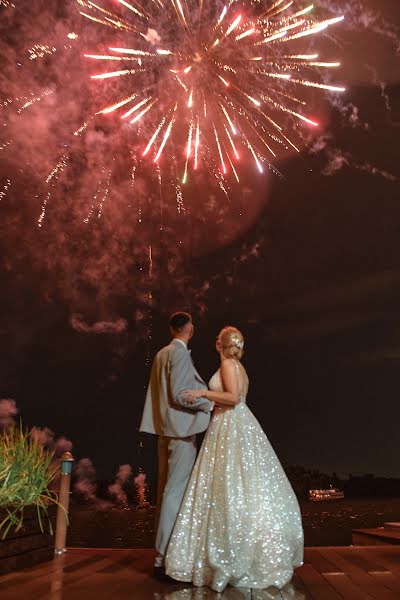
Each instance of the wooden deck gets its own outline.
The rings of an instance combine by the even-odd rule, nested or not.
[[[352,533],[352,543],[355,545],[361,545],[365,546],[390,544],[391,545],[400,545],[400,527],[395,527],[391,528],[387,526],[382,528],[370,529],[354,529]]]
[[[276,590],[260,590],[254,591],[229,588],[221,595],[204,588],[197,589],[185,584],[160,583],[151,577],[154,551],[142,549],[127,550],[105,549],[69,549],[67,554],[48,563],[0,577],[0,600],[218,600],[268,600],[272,599],[301,600],[334,600],[338,599],[355,600],[400,600],[400,550],[398,546],[350,547],[307,548],[305,552],[305,564],[297,570],[291,587],[280,593]]]

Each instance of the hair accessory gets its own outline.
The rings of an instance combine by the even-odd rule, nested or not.
[[[244,346],[244,340],[239,337],[240,336],[235,335],[233,336],[232,336],[231,340],[234,345],[240,349],[243,350]]]

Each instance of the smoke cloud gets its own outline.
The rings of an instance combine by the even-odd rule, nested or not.
[[[114,483],[108,487],[109,494],[113,497],[118,505],[127,505],[127,495],[124,489],[124,487],[132,474],[132,469],[129,464],[125,464],[120,466]]]
[[[10,399],[0,399],[0,429],[5,429],[15,424],[15,418],[18,413],[18,411],[15,400]]]
[[[98,499],[96,495],[97,488],[96,485],[96,472],[92,461],[88,458],[82,458],[75,467],[74,472],[76,479],[73,490],[86,500],[94,503],[98,503]]]
[[[91,324],[93,325],[88,325],[83,319],[81,315],[75,314],[71,316],[70,323],[74,330],[80,333],[107,334],[118,334],[122,333],[126,330],[127,326],[127,321],[122,318],[112,322],[106,321],[102,321]]]

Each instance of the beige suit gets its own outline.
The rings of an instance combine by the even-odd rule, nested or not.
[[[213,404],[205,398],[199,398],[189,406],[185,401],[183,391],[187,389],[206,390],[207,386],[194,367],[189,351],[184,343],[174,339],[170,344],[158,352],[153,363],[140,430],[140,431],[158,435],[158,525],[156,539],[157,558],[156,565],[161,566],[179,509],[196,457],[196,442],[195,435],[207,429]]]

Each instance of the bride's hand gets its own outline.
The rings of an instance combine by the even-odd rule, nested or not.
[[[190,404],[194,402],[197,399],[204,396],[205,390],[184,390],[183,393],[186,401]]]

